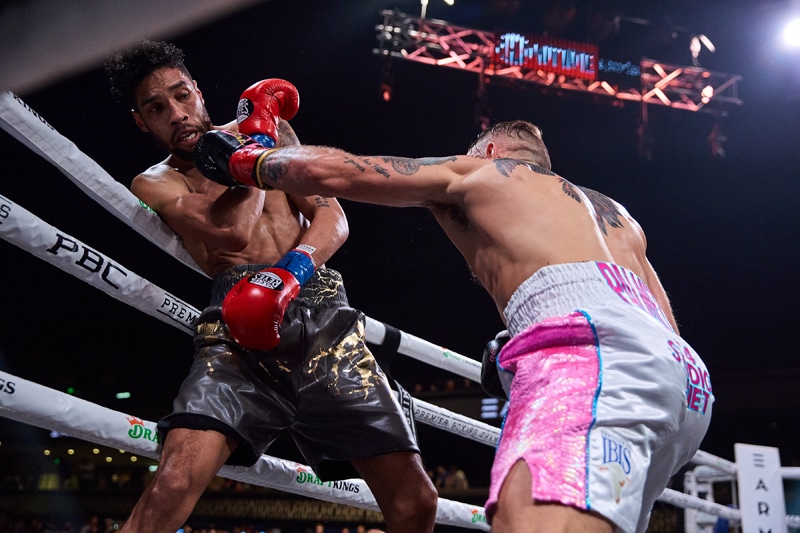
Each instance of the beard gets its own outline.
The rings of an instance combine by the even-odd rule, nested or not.
[[[173,147],[170,151],[172,155],[184,161],[191,162],[193,161],[193,151],[184,150],[179,148],[175,148]]]
[[[188,150],[178,147],[174,137],[168,140],[161,139],[154,136],[155,143],[163,148],[173,156],[187,162],[192,162],[194,153],[193,148]],[[206,112],[201,118],[200,124],[185,126],[178,135],[183,136],[190,132],[198,132],[198,138],[208,131],[212,129],[212,125],[208,113]]]

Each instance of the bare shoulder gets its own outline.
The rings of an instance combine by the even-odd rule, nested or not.
[[[166,202],[190,192],[190,189],[182,172],[169,165],[166,160],[148,168],[133,179],[130,188],[132,193],[156,211]]]
[[[139,174],[132,180],[131,188],[146,186],[152,184],[165,184],[183,181],[183,174],[175,168],[164,161],[150,167]]]
[[[630,215],[623,205],[604,194],[584,186],[577,186],[586,196],[594,209],[596,216],[597,222],[602,232],[607,235],[610,228],[622,229],[628,226],[633,228],[639,230],[638,224]]]

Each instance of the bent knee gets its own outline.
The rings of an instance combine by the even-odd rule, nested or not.
[[[422,485],[415,487],[413,491],[409,491],[404,497],[397,498],[392,502],[392,506],[397,516],[410,517],[435,517],[438,504],[438,494],[433,485],[420,484]]]
[[[187,471],[176,468],[165,468],[159,467],[158,473],[151,482],[153,495],[162,495],[166,497],[170,495],[185,493],[189,491],[193,485],[190,475]]]

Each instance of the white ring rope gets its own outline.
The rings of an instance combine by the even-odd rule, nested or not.
[[[110,258],[51,226],[13,202],[0,195],[0,237],[71,274],[117,299],[189,333],[199,310],[121,266]],[[12,92],[0,93],[0,127],[57,167],[88,195],[132,228],[191,268],[201,272],[172,231],[151,211],[143,207],[130,191],[115,180]],[[106,420],[113,416],[123,418],[130,427],[138,423],[154,432],[155,424],[138,420],[10,375],[25,388],[38,389],[42,397],[49,395],[51,403],[44,402],[42,411],[26,412],[23,402],[8,401],[7,395],[0,399],[0,413],[4,416],[77,436],[98,443],[128,449],[117,437],[90,423],[96,416],[86,417],[84,409],[100,409],[104,416],[95,418]],[[258,463],[249,469],[224,467],[220,475],[258,485],[276,488],[329,501],[377,510],[368,488],[361,480],[347,480],[358,485],[358,498],[352,499],[352,494],[338,495],[340,489],[314,484],[299,490],[287,476],[274,487],[262,479],[261,473],[289,472],[294,480],[299,467],[311,472],[309,467],[263,455]],[[497,428],[414,398],[414,419],[420,422],[492,446],[496,445],[500,432]],[[400,331],[399,353],[475,381],[480,382],[480,362]],[[439,498],[436,523],[487,530],[483,508]],[[666,488],[657,500],[736,521],[740,520],[740,511]],[[736,464],[699,450],[691,461],[707,469],[704,475],[729,478],[736,473]],[[386,325],[367,316],[366,340],[382,345],[386,334]],[[52,418],[49,413],[54,405],[72,407],[72,416]],[[152,441],[142,452],[136,447],[130,450],[157,459],[156,443]],[[800,468],[780,470],[791,479],[800,479]],[[787,523],[794,528],[800,523],[800,516],[787,516]],[[83,434],[75,435],[76,428]]]
[[[156,459],[160,456],[155,423],[109,409],[0,371],[0,379],[14,392],[0,396],[0,415],[15,420],[103,445]],[[253,467],[223,466],[219,473],[222,477],[318,499],[376,511],[380,511],[369,488],[363,480],[356,479],[334,482],[321,482],[308,466],[278,458],[262,455]],[[439,497],[436,518],[436,523],[489,531],[482,508]]]

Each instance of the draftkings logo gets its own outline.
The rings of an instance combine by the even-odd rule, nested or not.
[[[156,443],[160,442],[157,431],[147,428],[142,420],[135,417],[127,417],[130,427],[127,433],[130,438],[138,440],[139,439],[144,439]]]
[[[358,483],[345,480],[329,481],[327,482],[323,481],[312,472],[308,472],[305,467],[298,467],[296,480],[298,484],[310,483],[323,486],[354,493],[359,493],[360,487]]]
[[[477,509],[473,509],[471,512],[471,522],[474,523],[486,523],[487,521],[485,514],[480,512],[481,511]]]
[[[618,439],[607,433],[603,432],[602,436],[603,456],[602,465],[599,470],[609,472],[609,482],[611,485],[612,494],[616,503],[620,502],[622,491],[624,487],[630,480],[629,476],[632,469],[632,451],[628,442]]]

